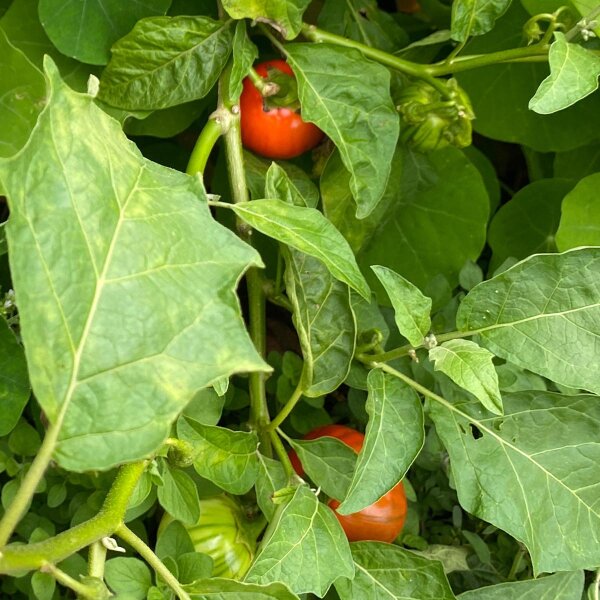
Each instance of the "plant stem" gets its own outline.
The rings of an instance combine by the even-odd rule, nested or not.
[[[211,152],[216,143],[223,132],[221,123],[218,114],[212,114],[208,121],[202,130],[191,153],[186,170],[186,174],[193,175],[197,173],[203,174]]]
[[[125,525],[123,523],[115,532],[121,539],[127,543],[143,557],[154,570],[165,582],[181,600],[190,600],[190,597],[177,579],[167,568],[164,564],[146,543]]]
[[[312,42],[326,42],[345,47],[357,49],[365,56],[393,69],[411,76],[428,80],[428,77],[437,77],[499,63],[542,60],[546,60],[549,48],[547,45],[540,45],[504,50],[483,55],[477,55],[457,57],[448,62],[444,61],[433,65],[427,65],[411,62],[388,53],[335,34],[319,29],[312,25],[304,24],[302,28],[302,34]]]
[[[269,432],[271,439],[271,441],[288,479],[291,480],[295,475],[293,467],[285,449],[277,432],[275,431],[271,431]]]
[[[76,580],[60,569],[51,563],[46,563],[41,568],[42,572],[47,573],[53,576],[55,580],[64,586],[74,591],[77,595],[77,597],[89,600],[97,600],[98,596],[98,590],[81,582]]]
[[[52,458],[62,423],[62,418],[48,427],[40,448],[11,503],[0,521],[0,548],[6,545],[20,520],[26,512],[33,496]]]
[[[507,577],[507,581],[516,581],[516,574],[519,568],[522,559],[525,553],[524,549],[520,546],[519,549],[515,555],[509,572]]]
[[[593,600],[600,600],[600,567],[596,572],[595,579],[594,577],[594,582],[591,584],[594,586],[592,590],[593,594],[592,596]]]
[[[0,574],[9,574],[17,572],[38,569],[48,562],[59,562],[76,552],[103,538],[112,534],[122,523],[131,496],[146,466],[146,461],[139,461],[121,467],[99,513],[90,519],[78,525],[40,542],[31,544],[11,544],[0,549]]]
[[[302,376],[294,391],[284,406],[276,417],[272,421],[267,429],[270,432],[275,431],[283,422],[287,418],[302,396],[303,391]]]
[[[228,111],[228,125],[225,135],[225,147],[228,171],[233,202],[237,203],[250,201],[246,183],[240,124],[239,106],[226,96],[227,85],[222,84],[228,78],[224,76],[220,83],[219,90],[219,110]],[[264,360],[266,356],[266,301],[263,289],[263,278],[259,268],[251,267],[246,274],[249,314],[249,333],[257,351]],[[251,372],[249,376],[250,406],[250,422],[258,432],[262,453],[268,457],[272,456],[271,440],[264,428],[270,423],[265,386],[265,372]],[[251,246],[252,229],[238,217],[237,222],[238,235]]]
[[[100,579],[104,579],[104,570],[107,551],[106,547],[101,542],[97,541],[89,545],[88,558],[88,574],[93,577],[96,577]]]

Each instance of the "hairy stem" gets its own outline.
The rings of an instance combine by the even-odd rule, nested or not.
[[[121,539],[127,543],[143,557],[154,570],[165,582],[181,600],[190,600],[190,597],[177,579],[167,568],[164,564],[146,543],[127,527],[123,523],[115,532]]]
[[[78,598],[89,600],[97,600],[98,596],[98,590],[75,579],[51,563],[47,563],[42,566],[42,572],[50,574],[59,583],[75,592]]]
[[[88,574],[93,577],[96,577],[100,579],[104,579],[104,570],[107,551],[106,547],[101,542],[97,541],[89,545],[88,558]]]
[[[123,522],[129,500],[146,466],[146,461],[138,461],[121,467],[99,513],[90,519],[78,525],[40,542],[31,544],[13,544],[0,548],[0,574],[8,574],[37,569],[49,562],[57,563],[85,547],[112,534]]]

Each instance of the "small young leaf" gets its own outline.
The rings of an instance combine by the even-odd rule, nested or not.
[[[287,172],[276,162],[272,162],[267,171],[265,180],[264,195],[268,198],[276,198],[292,205],[303,207],[315,208],[316,204],[313,197],[309,199],[305,197],[304,190],[299,188],[297,182],[293,180]]]
[[[170,558],[175,561],[181,556],[194,552],[194,546],[189,534],[185,527],[177,521],[171,521],[164,529],[159,527],[158,538],[156,543],[155,554],[164,562],[165,558]]]
[[[38,571],[32,574],[31,584],[36,600],[52,600],[56,586],[56,580],[49,574]]]
[[[341,600],[374,599],[399,600],[403,599],[428,600],[456,600],[440,562],[426,559],[400,547],[380,542],[355,542],[350,545],[353,560],[356,566],[356,576],[352,579],[339,578],[334,584]]]
[[[442,372],[451,378],[456,384],[470,392],[491,412],[502,415],[502,399],[500,393],[497,374],[492,361],[494,355],[470,340],[456,339],[445,342],[441,345],[429,350],[429,359],[434,362],[435,370]]]
[[[359,454],[355,472],[346,498],[336,511],[344,515],[356,512],[372,504],[394,487],[404,476],[423,446],[424,440],[424,418],[421,402],[416,392],[402,381],[375,369],[370,372],[367,379],[369,390],[366,407],[369,417],[363,446]]]
[[[177,429],[179,437],[193,445],[195,451],[194,466],[199,475],[208,479],[232,494],[242,494],[247,492],[255,483],[258,473],[258,459],[257,454],[258,438],[255,432],[234,431],[220,427],[204,425],[191,419],[183,417],[178,420]]]
[[[318,210],[290,205],[278,200],[265,199],[229,205],[231,209],[250,225],[265,234],[304,253],[319,259],[325,264],[333,276],[346,283],[367,299],[370,298],[370,292],[367,284],[357,265],[352,251],[340,233]]]
[[[229,78],[229,97],[232,102],[237,102],[242,92],[242,81],[247,75],[249,69],[253,64],[258,55],[258,50],[247,34],[245,21],[238,21],[236,27],[233,39],[233,62],[231,72]]]
[[[279,582],[286,584],[295,594],[313,593],[322,598],[333,582],[340,577],[354,578],[354,567],[347,538],[333,512],[318,499],[308,486],[303,485],[298,487],[292,499],[278,508],[277,525],[271,536],[264,542],[260,551],[245,578],[246,582],[264,584]]]
[[[373,264],[371,268],[386,290],[394,309],[395,321],[399,331],[412,345],[416,347],[421,345],[431,326],[430,314],[432,305],[432,300],[424,295],[416,286],[400,275],[388,268]]]
[[[598,78],[600,74],[600,58],[588,50],[577,44],[569,43],[563,33],[555,31],[555,40],[549,50],[549,60],[551,73],[540,85],[535,94],[529,103],[529,108],[539,114],[550,114],[564,109],[584,98],[598,89]]]
[[[117,557],[107,561],[105,565],[105,575],[106,581],[112,590],[117,593],[127,595],[133,599],[140,600],[145,600],[148,590],[152,584],[152,578],[151,573],[147,565],[139,559],[131,557]]]
[[[206,554],[194,551],[177,556],[178,576],[178,580],[183,584],[190,584],[200,579],[210,577],[213,569],[213,561],[211,557]]]
[[[167,463],[162,463],[166,465],[163,471],[163,485],[158,487],[158,498],[161,505],[169,515],[187,525],[195,525],[200,517],[200,513],[198,492],[194,481],[182,470],[170,468]]]

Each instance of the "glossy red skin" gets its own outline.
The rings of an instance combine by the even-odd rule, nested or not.
[[[350,541],[377,540],[375,541],[392,542],[396,538],[402,529],[406,518],[407,504],[405,492],[402,482],[400,482],[377,502],[359,512],[348,515],[340,515],[335,510],[341,503],[333,499],[328,502]],[[303,437],[307,440],[327,436],[339,439],[357,452],[361,450],[364,440],[364,435],[354,429],[341,425],[327,425],[317,428]],[[292,451],[288,454],[295,470],[300,476],[304,476],[304,471],[296,453]]]
[[[248,78],[244,78],[243,83],[243,90],[240,100],[240,110],[242,142],[245,147],[267,158],[282,159],[287,159],[295,157],[313,148],[320,142],[324,135],[322,131],[313,124],[304,122],[296,112],[287,108],[276,108],[265,111],[263,105],[263,99],[260,93]],[[278,59],[263,62],[253,67],[261,77],[266,78],[268,74],[268,68],[272,67],[290,75],[294,74],[286,62]]]

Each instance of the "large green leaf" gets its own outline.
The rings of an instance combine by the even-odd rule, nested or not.
[[[527,546],[536,573],[596,568],[600,561],[600,407],[597,397],[584,395],[567,397],[547,392],[532,391],[504,395],[505,417],[498,417],[486,412],[476,403],[462,401],[455,404],[439,400],[431,403],[430,409],[437,431],[449,453],[453,477],[461,504],[467,511],[504,530]]]
[[[596,173],[581,180],[566,196],[562,204],[562,214],[556,235],[556,244],[561,251],[585,245],[600,246],[600,206],[598,202],[598,191],[600,183],[600,173]]]
[[[600,74],[600,57],[579,45],[572,43],[568,43],[564,34],[557,31],[549,52],[550,75],[542,82],[529,104],[529,108],[539,114],[550,114],[568,107],[594,92],[598,87],[598,78]]]
[[[350,545],[356,570],[356,575],[353,580],[340,579],[334,583],[341,600],[455,600],[441,563],[424,558],[397,546],[378,542],[357,542]]]
[[[371,296],[367,283],[357,265],[351,249],[337,230],[318,210],[288,204],[279,200],[265,199],[228,205],[234,212],[255,229],[297,250],[321,260],[335,278],[347,284],[367,299]]]
[[[560,254],[535,255],[490,280],[476,286],[464,299],[457,314],[457,326],[462,331],[472,331],[479,334],[480,343],[498,356],[564,385],[600,393],[600,248],[585,248]]]
[[[322,598],[333,582],[339,577],[353,578],[354,568],[347,538],[333,512],[318,499],[308,486],[303,485],[297,488],[292,499],[286,504],[279,507],[276,517],[277,525],[270,537],[263,541],[260,551],[245,578],[246,582],[266,584],[274,582],[284,583],[296,594],[312,592]]]
[[[232,494],[242,494],[248,492],[255,483],[258,475],[258,438],[255,432],[235,431],[221,427],[206,425],[188,418],[179,418],[177,426],[178,436],[192,445],[194,449],[194,468],[199,474]]]
[[[33,64],[41,70],[43,66],[43,58],[45,54],[50,55],[56,63],[65,82],[78,91],[85,91],[90,73],[95,72],[97,69],[79,62],[60,53],[48,38],[39,20],[38,13],[38,0],[13,0],[8,10],[0,20],[0,25],[4,30],[11,43],[25,54]]]
[[[108,63],[110,56],[110,47],[119,39],[129,32],[138,20],[144,17],[164,15],[171,4],[171,0],[137,0],[133,2],[124,2],[120,0],[85,0],[77,2],[70,2],[63,0],[39,0],[39,16],[47,35],[56,47],[64,54],[85,63],[103,65]]]
[[[0,162],[0,176],[7,191],[11,213],[7,228],[11,267],[33,391],[51,423],[60,430],[55,456],[61,465],[72,470],[103,469],[148,455],[166,439],[172,421],[197,391],[223,376],[237,372],[268,368],[255,351],[245,329],[234,290],[241,273],[250,265],[261,264],[258,255],[212,219],[201,184],[195,179],[147,161],[125,137],[117,123],[94,105],[91,97],[72,92],[61,81],[52,62],[48,58],[49,101],[26,147],[14,158]]]
[[[185,590],[189,595],[191,600],[298,600],[298,596],[294,594],[284,585],[280,583],[274,583],[267,585],[259,585],[240,582],[229,579],[216,578],[198,580],[188,585],[183,586]]]
[[[39,113],[43,107],[45,98],[44,80],[41,73],[20,50],[11,44],[2,28],[0,27],[0,100],[0,157],[6,157],[14,155],[26,142],[34,126]]]
[[[16,425],[30,395],[30,387],[28,378],[27,365],[23,348],[19,344],[4,318],[0,316],[0,437],[8,434]]]
[[[494,253],[489,268],[492,273],[508,258],[523,259],[535,253],[548,252],[556,252],[557,248],[555,237],[561,217],[561,207],[563,199],[573,187],[575,181],[560,179],[543,179],[531,183],[520,189],[509,202],[502,205],[491,222],[488,234],[488,242]]]
[[[528,104],[542,80],[548,75],[548,65],[541,63],[515,63],[494,65],[457,74],[457,78],[470,97],[477,117],[472,123],[475,131],[493,139],[523,144],[541,152],[570,150],[597,139],[600,126],[600,97],[595,94],[560,112],[548,115],[540,115],[528,109]],[[522,44],[522,25],[530,18],[519,2],[513,1],[508,11],[497,23],[491,32],[469,42],[469,54],[481,54],[518,47]]]
[[[233,19],[242,19],[246,18],[267,23],[282,34],[285,39],[292,39],[297,36],[302,26],[302,20],[303,14],[311,0],[222,0],[223,7]]]
[[[451,34],[453,39],[462,42],[466,41],[470,36],[475,36],[484,34],[488,32],[493,28],[497,18],[501,16],[508,8],[512,0],[455,0],[452,4],[452,19]]]
[[[492,586],[488,586],[466,592],[458,596],[458,600],[541,600],[581,600],[584,583],[584,575],[582,571],[558,573],[538,579],[504,583]]]
[[[117,42],[112,49],[112,58],[102,75],[98,98],[108,104],[125,109],[150,110],[165,108],[204,97],[216,82],[230,55],[233,35],[233,22],[224,23],[205,17],[181,16],[177,17],[151,17],[138,22],[131,32]]]
[[[371,213],[383,195],[390,172],[390,167],[399,133],[399,119],[390,96],[390,75],[388,70],[382,66],[368,61],[357,51],[324,44],[295,44],[286,47],[289,62],[297,79],[303,119],[314,123],[328,135],[337,147],[346,168],[350,173],[350,188],[357,204],[356,213],[359,219]],[[368,82],[364,77],[368,71]]]
[[[502,400],[499,388],[498,377],[493,362],[493,354],[470,340],[453,339],[429,350],[429,358],[434,363],[435,371],[441,371],[449,377],[459,386],[473,394],[483,405],[488,410],[496,414],[502,414]]]
[[[422,448],[424,441],[424,420],[421,402],[415,391],[402,381],[375,369],[370,372],[367,380],[369,393],[366,405],[366,410],[369,416],[364,443],[359,455],[353,478],[346,497],[343,502],[336,510],[341,514],[350,514],[360,511],[378,500],[398,483],[404,476]]]
[[[331,392],[338,388],[347,376],[354,353],[356,341],[356,326],[355,319],[350,303],[350,291],[347,285],[335,279],[321,261],[292,249],[284,253],[286,263],[285,278],[287,294],[293,306],[293,319],[299,338],[304,360],[303,377],[303,394],[310,397],[318,397]]]
[[[395,161],[386,196],[374,217],[378,220],[372,235],[359,256],[359,265],[364,266],[369,282],[376,279],[365,266],[376,264],[390,268],[422,289],[435,277],[442,274],[453,284],[458,283],[458,273],[468,259],[476,260],[484,244],[489,209],[487,193],[479,172],[458,149],[448,148],[431,154],[429,159],[422,160],[407,152]],[[381,293],[380,302],[387,302]],[[380,288],[380,284],[374,283],[374,287]]]

